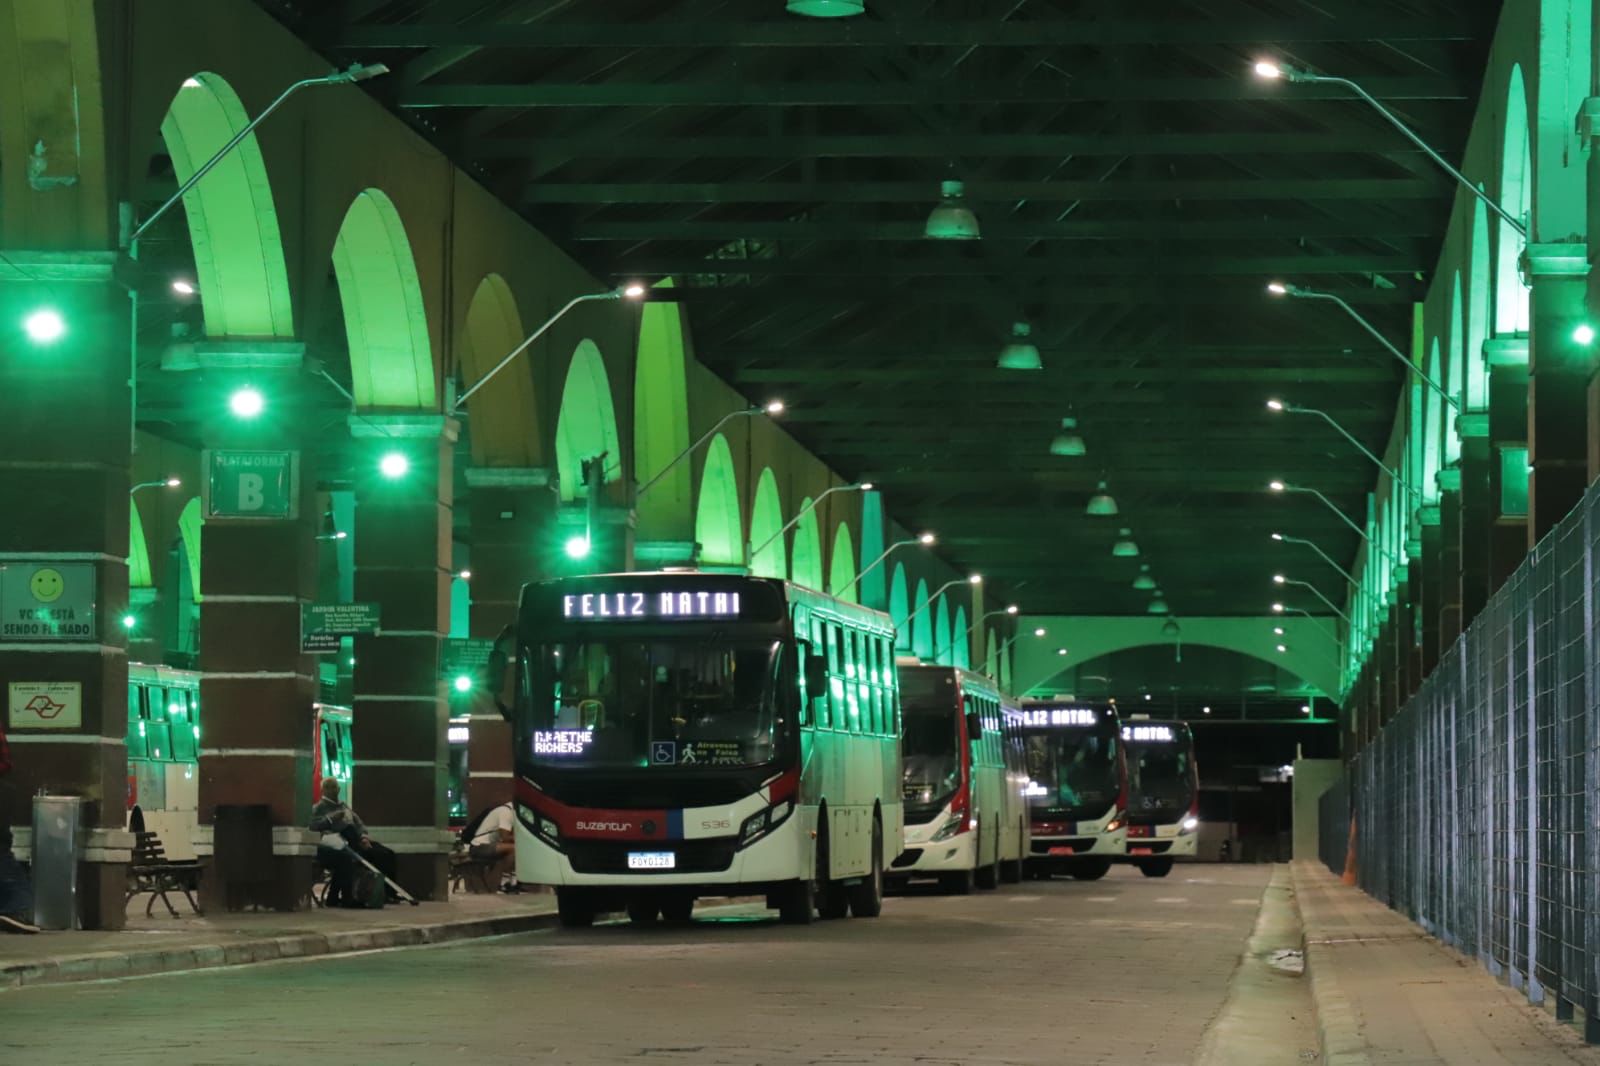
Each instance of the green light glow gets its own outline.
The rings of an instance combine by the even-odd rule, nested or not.
[[[695,538],[701,546],[700,563],[714,565],[742,565],[744,561],[744,544],[737,479],[730,447],[725,437],[719,433],[711,441],[706,451],[696,515]]]
[[[454,678],[453,683],[454,690],[459,693],[466,693],[472,690],[473,685],[473,681],[471,677],[467,675],[459,675]]]
[[[137,626],[137,618],[133,614],[123,615],[122,621],[123,628],[131,631]]]
[[[576,535],[571,537],[565,542],[564,549],[567,556],[576,560],[585,558],[590,554],[591,546],[588,536]]]
[[[265,404],[263,394],[253,387],[248,386],[235,390],[231,395],[229,401],[230,411],[237,417],[244,419],[251,419],[260,415],[264,409]]]
[[[382,457],[379,463],[379,469],[384,477],[393,480],[403,478],[409,472],[410,466],[409,459],[401,452],[389,452]]]
[[[23,320],[23,327],[30,340],[36,344],[43,345],[52,344],[65,335],[66,331],[65,322],[59,312],[52,308],[41,308],[27,315]]]

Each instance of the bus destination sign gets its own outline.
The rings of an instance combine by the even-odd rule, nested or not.
[[[1051,707],[1049,708],[1026,708],[1020,711],[1019,724],[1025,727],[1056,726],[1093,726],[1099,721],[1099,717],[1094,709],[1083,707]]]
[[[1175,738],[1172,728],[1166,725],[1132,725],[1123,727],[1122,736],[1125,741],[1142,742],[1172,742]]]
[[[563,621],[631,620],[646,621],[688,621],[710,619],[739,619],[741,609],[741,594],[735,591],[683,590],[615,591],[566,594],[561,597]]]

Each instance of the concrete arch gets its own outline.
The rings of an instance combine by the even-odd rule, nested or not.
[[[1444,405],[1438,394],[1430,388],[1423,395],[1422,447],[1423,471],[1422,489],[1427,503],[1437,502],[1438,494],[1437,475],[1442,468]],[[1434,381],[1440,381],[1441,363],[1441,350],[1439,341],[1436,336],[1430,343],[1426,372]]]
[[[152,571],[146,536],[137,502],[130,493],[130,536],[129,553],[127,561],[129,570],[128,578],[130,588],[148,588],[153,586]]]
[[[1483,202],[1475,199],[1469,254],[1466,297],[1466,327],[1465,372],[1462,397],[1463,410],[1482,411],[1488,407],[1488,366],[1482,349],[1491,331],[1490,311],[1492,303],[1491,253],[1487,209]]]
[[[935,605],[928,610],[933,619],[933,660],[940,665],[952,665],[951,617],[948,596],[944,594],[940,594]]]
[[[895,648],[898,653],[910,653],[912,648],[910,627],[906,624],[910,608],[907,575],[904,565],[896,563],[894,567],[889,593],[888,610],[895,628],[896,634]]]
[[[1507,88],[1498,203],[1511,214],[1527,222],[1531,217],[1533,181],[1528,102],[1523,74],[1520,65],[1513,66]],[[1495,287],[1496,296],[1495,331],[1498,335],[1528,334],[1530,319],[1530,291],[1522,282],[1518,261],[1523,249],[1522,237],[1508,224],[1502,221],[1498,224]]]
[[[543,446],[532,374],[524,355],[468,400],[473,461],[477,466],[536,467],[543,464]],[[462,330],[458,355],[463,387],[470,387],[524,340],[526,333],[512,290],[502,275],[491,273],[479,282],[470,301]]]
[[[984,672],[991,677],[995,677],[999,652],[999,646],[996,633],[992,628],[988,628],[986,633],[984,649]]]
[[[1439,379],[1450,395],[1456,398],[1458,405],[1463,402],[1465,370],[1465,345],[1461,273],[1457,270],[1453,275],[1449,297],[1445,378]],[[1447,467],[1459,461],[1461,450],[1459,431],[1451,412],[1440,400],[1443,421],[1442,464]]]
[[[857,573],[854,544],[848,523],[840,522],[834,535],[829,567],[829,593],[849,602],[859,602],[859,588],[854,584]]]
[[[583,462],[605,455],[603,483],[611,483],[619,478],[622,461],[614,405],[605,364],[598,348],[592,340],[584,339],[578,345],[570,362],[563,389],[556,430],[557,466],[562,500],[569,501],[587,497],[583,474]]]
[[[725,437],[719,433],[710,441],[703,466],[696,511],[695,538],[700,546],[700,563],[712,566],[741,566],[745,563],[739,488],[731,450]]]
[[[799,506],[803,515],[795,526],[790,564],[791,580],[800,585],[820,591],[823,587],[823,567],[819,523],[810,497],[806,497]]]
[[[203,521],[200,498],[194,497],[187,502],[179,516],[178,527],[196,604],[202,601],[201,569]]]
[[[425,310],[414,257],[402,221],[391,199],[379,189],[369,188],[356,195],[340,225],[332,256],[343,312],[351,366],[352,391],[358,408],[436,409],[436,379]]]
[[[253,133],[238,144],[182,198],[194,254],[196,275],[206,334],[213,337],[293,338],[295,326],[279,222],[262,153]],[[180,185],[247,125],[250,117],[230,84],[216,73],[200,72],[182,81],[162,122],[161,133]]]
[[[1015,695],[1016,691],[1013,686],[1015,647],[1000,655],[999,674],[997,680],[1002,691]]]
[[[1221,648],[1270,662],[1331,697],[1339,691],[1340,648],[1333,638],[1338,620],[1328,616],[1283,615],[1271,617],[1196,617],[1183,619],[1184,645]],[[1148,645],[1171,646],[1171,641],[1159,632],[1165,620],[1157,616],[1033,616],[1018,620],[1019,630],[1026,632],[1037,626],[1048,629],[1050,641],[1026,640],[1013,644],[1017,687],[1009,690],[1020,696],[1037,689],[1062,672],[1110,653]],[[1283,638],[1272,634],[1273,626],[1285,629]],[[1280,641],[1288,650],[1280,654],[1273,650]],[[1058,654],[1057,648],[1067,648],[1067,655]]]
[[[647,302],[642,309],[634,376],[634,477],[641,485],[651,480],[690,446],[686,368],[686,332],[678,302]],[[688,515],[691,497],[691,472],[688,463],[680,463],[669,471],[637,504],[640,537],[674,539]],[[672,287],[672,279],[664,279],[656,287]]]
[[[858,569],[871,565],[885,550],[890,535],[887,531],[880,492],[870,491],[861,493],[860,549],[857,563]],[[885,566],[877,565],[863,578],[858,588],[859,602],[878,610],[886,610],[888,593],[887,580],[889,573]]]
[[[934,643],[932,613],[933,609],[932,605],[925,606],[929,597],[929,590],[926,580],[920,578],[915,585],[915,592],[910,609],[916,612],[910,619],[910,650],[917,658],[930,662],[934,660]]]
[[[787,574],[787,555],[784,537],[778,535],[784,524],[782,506],[776,476],[771,468],[767,467],[761,472],[752,506],[750,522],[750,543],[752,547],[768,544],[759,553],[752,556],[750,566],[752,575],[784,579]]]
[[[966,638],[969,623],[965,607],[958,605],[952,619],[951,634],[951,664],[960,667],[970,667],[970,642]]]

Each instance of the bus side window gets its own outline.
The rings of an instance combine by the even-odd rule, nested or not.
[[[880,646],[883,652],[884,674],[883,682],[887,692],[889,719],[887,728],[890,736],[898,736],[900,732],[898,690],[898,679],[895,664],[893,637],[880,638]]]
[[[870,716],[867,731],[880,736],[883,732],[883,704],[878,641],[875,635],[862,633],[861,638],[864,656],[865,686]]]
[[[837,728],[841,721],[840,717],[842,710],[837,693],[841,690],[837,679],[842,668],[840,661],[837,639],[837,628],[832,622],[824,621],[821,628],[828,669],[828,691],[820,695],[824,702],[819,725],[825,728]]]
[[[143,759],[147,757],[145,736],[143,727],[144,721],[143,705],[144,687],[131,681],[128,686],[128,719],[126,740],[129,759]]]
[[[839,631],[842,646],[841,653],[844,664],[846,720],[843,724],[852,734],[861,732],[864,725],[861,698],[860,678],[861,660],[858,644],[859,633],[855,630],[841,627]]]

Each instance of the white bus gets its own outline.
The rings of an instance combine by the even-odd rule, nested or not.
[[[933,877],[945,891],[967,895],[975,886],[992,890],[1002,881],[1019,881],[1028,847],[1028,819],[1022,796],[1024,776],[1015,724],[1016,709],[988,678],[962,668],[905,664],[899,667],[900,695],[904,725],[902,744],[902,794],[906,821],[903,849],[890,867],[891,883]]]
[[[1041,878],[1061,872],[1083,880],[1101,879],[1125,853],[1129,796],[1128,770],[1119,733],[1119,723],[1115,708],[1028,701],[1021,707],[1020,730],[1028,778],[1024,787],[1031,815],[1030,873]]]
[[[896,853],[901,836],[899,713],[889,617],[782,581],[689,571],[566,577],[524,587],[517,621],[518,674],[513,717],[518,878],[555,888],[562,925],[587,926],[601,913],[624,909],[634,922],[686,921],[697,897],[761,894],[787,923],[880,913],[885,856]]]
[[[1199,801],[1198,778],[1191,728],[1184,722],[1132,719],[1121,728],[1129,766],[1130,789],[1126,854],[1129,862],[1137,865],[1146,877],[1164,877],[1170,872],[1176,857],[1192,857],[1196,854],[1199,824]]]

